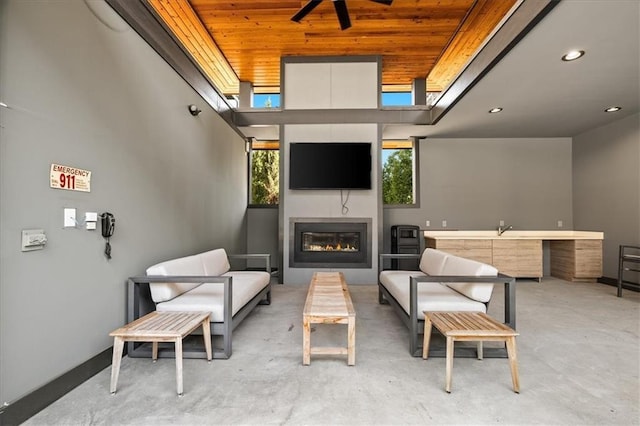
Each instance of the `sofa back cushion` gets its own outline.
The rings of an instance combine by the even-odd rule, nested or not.
[[[497,276],[498,272],[496,268],[490,265],[472,260],[450,255],[447,259],[441,275],[452,276]],[[491,297],[494,284],[489,283],[457,282],[445,283],[449,287],[474,300],[485,303],[489,301]]]
[[[146,271],[146,275],[154,275],[169,276],[173,275],[190,276],[199,276],[206,275],[202,261],[198,254],[181,258],[169,260],[149,267]],[[150,289],[152,300],[156,303],[164,302],[172,299],[202,284],[200,283],[181,283],[174,282],[170,283],[150,283]]]
[[[202,253],[199,255],[202,261],[203,266],[204,270],[204,275],[211,276],[218,276],[222,275],[230,270],[230,265],[225,249],[221,248]]]
[[[451,256],[447,253],[439,250],[428,248],[424,250],[424,251],[421,257],[419,268],[421,271],[428,275],[446,275],[442,273],[448,257]]]

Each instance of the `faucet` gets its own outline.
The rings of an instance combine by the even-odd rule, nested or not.
[[[498,236],[500,236],[505,232],[513,228],[513,226],[512,225],[504,226],[504,227],[499,225],[497,229],[498,233]]]

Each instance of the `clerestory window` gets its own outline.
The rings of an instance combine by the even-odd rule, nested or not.
[[[253,95],[253,108],[280,108],[280,93],[257,93]]]

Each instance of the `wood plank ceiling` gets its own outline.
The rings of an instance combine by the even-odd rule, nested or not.
[[[352,27],[342,31],[331,0],[324,0],[298,24],[290,19],[307,1],[303,0],[226,0],[146,0],[220,91],[226,95],[238,94],[240,81],[252,82],[256,93],[279,93],[280,75],[280,57],[285,56],[317,56],[380,55],[382,59],[382,75],[383,91],[409,91],[415,78],[427,78],[427,91],[439,92],[448,85],[507,14],[518,0],[396,0],[389,6],[366,0],[347,0]]]

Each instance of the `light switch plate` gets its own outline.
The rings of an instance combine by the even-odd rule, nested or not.
[[[65,228],[70,227],[76,227],[76,209],[74,208],[65,208],[64,211],[64,226]]]

